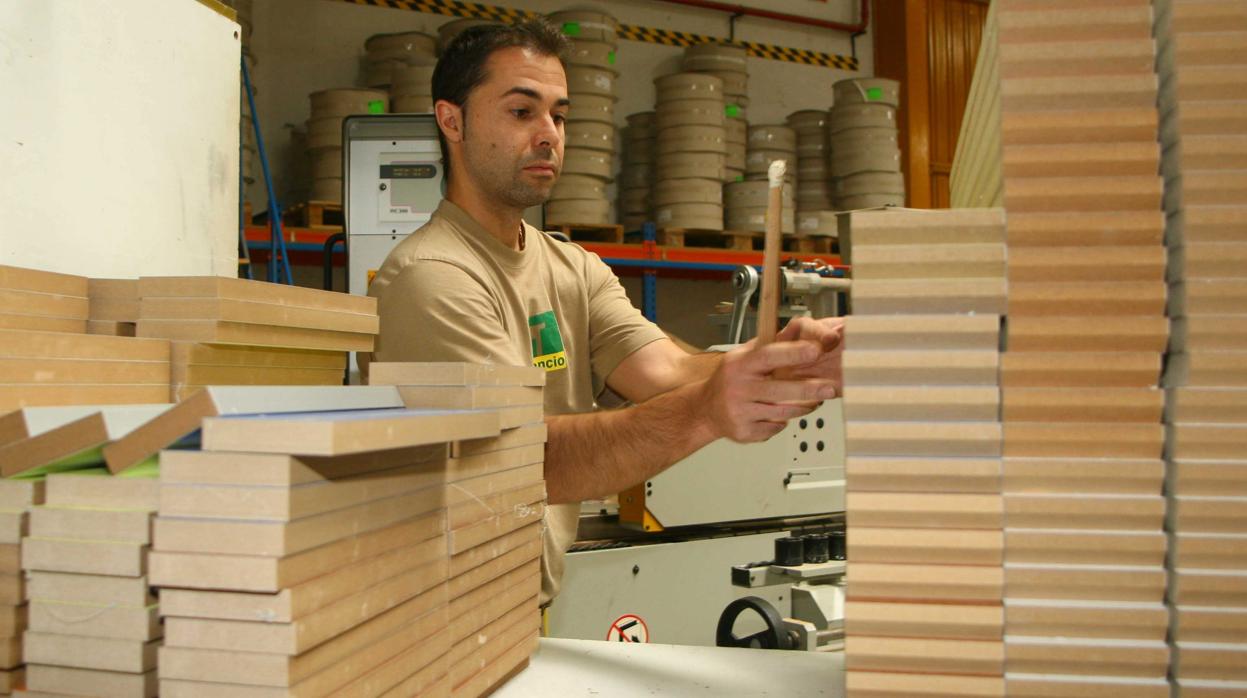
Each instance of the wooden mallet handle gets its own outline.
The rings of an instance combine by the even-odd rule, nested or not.
[[[762,275],[757,327],[757,345],[761,346],[773,342],[778,331],[779,279],[779,260],[782,243],[781,234],[781,226],[783,210],[783,189],[786,166],[786,160],[776,160],[771,163],[768,170],[769,192],[765,223],[765,238]]]

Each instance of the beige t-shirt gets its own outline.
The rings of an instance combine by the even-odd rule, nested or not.
[[[594,398],[605,388],[605,380],[626,356],[665,335],[631,304],[617,278],[599,257],[574,244],[560,242],[526,224],[526,249],[519,252],[502,244],[455,204],[443,200],[430,221],[392,250],[372,282],[368,294],[378,298],[381,329],[373,361],[458,361],[488,364],[544,366],[548,372],[544,398],[546,414],[584,413],[594,410]],[[575,541],[579,512],[577,503],[547,507],[544,530],[542,604],[558,594],[566,549]]]

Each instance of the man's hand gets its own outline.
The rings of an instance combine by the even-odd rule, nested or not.
[[[823,356],[838,346],[838,340],[824,339],[826,332],[810,327],[814,339],[786,337],[790,341],[780,341],[761,347],[751,342],[725,354],[718,369],[705,381],[700,402],[707,410],[707,415],[714,437],[725,437],[742,443],[766,440],[781,431],[790,419],[809,413],[823,400],[835,397],[839,385],[831,380],[815,377],[788,379],[775,378],[774,373],[784,370],[814,370],[825,362]]]
[[[776,342],[806,340],[817,343],[823,349],[814,360],[808,363],[780,371],[779,377],[790,379],[812,378],[828,381],[835,385],[837,392],[842,391],[842,354],[844,346],[844,318],[825,318],[816,320],[806,317],[792,319],[777,336]]]

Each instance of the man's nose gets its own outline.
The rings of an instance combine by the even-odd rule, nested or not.
[[[541,120],[541,126],[536,136],[536,146],[542,148],[554,148],[561,142],[562,136],[558,124],[553,116],[547,116]]]

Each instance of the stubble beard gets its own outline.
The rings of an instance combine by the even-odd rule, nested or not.
[[[465,149],[466,160],[477,184],[488,197],[501,205],[520,210],[545,203],[550,195],[557,176],[546,186],[525,182],[523,168],[536,163],[548,163],[554,161],[553,150],[541,151],[510,161],[481,152],[469,144]]]

